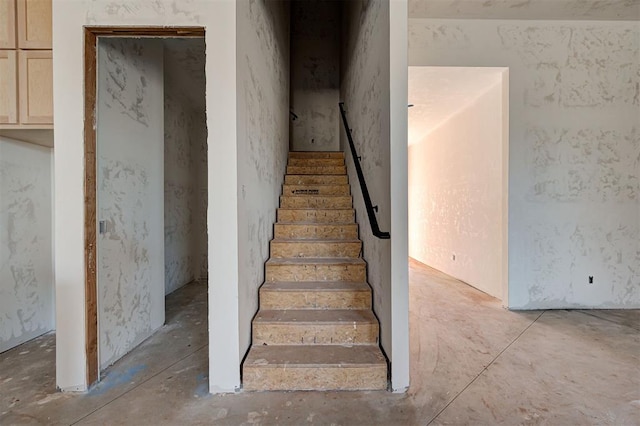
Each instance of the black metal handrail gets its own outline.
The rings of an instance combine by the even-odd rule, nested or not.
[[[390,239],[390,233],[381,231],[379,227],[375,213],[378,211],[378,206],[373,206],[367,187],[360,163],[361,158],[357,154],[353,139],[344,108],[344,102],[340,102],[339,105],[343,123],[350,147],[351,152],[354,162],[360,186],[363,196],[366,209],[373,235],[381,239]]]

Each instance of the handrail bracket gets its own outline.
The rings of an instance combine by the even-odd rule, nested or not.
[[[352,135],[352,129],[349,127],[344,106],[344,102],[340,102],[339,106],[343,123],[349,144],[360,186],[373,235],[381,239],[390,239],[390,232],[380,231],[375,212],[378,212],[378,205],[373,206],[360,163],[361,163],[362,157],[357,154]]]

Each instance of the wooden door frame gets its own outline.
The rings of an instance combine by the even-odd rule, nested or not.
[[[99,37],[162,38],[205,38],[205,27],[111,27],[85,26],[84,31],[84,178],[85,287],[85,336],[86,376],[87,388],[97,382],[99,377],[98,348],[97,236],[97,124],[96,120],[97,96],[97,43]]]

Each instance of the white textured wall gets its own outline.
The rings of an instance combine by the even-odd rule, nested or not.
[[[289,140],[289,7],[287,2],[238,1],[237,6],[238,43],[237,48],[237,98],[238,202],[239,318],[240,324],[239,353],[242,358],[251,343],[251,321],[258,308],[258,289],[264,280],[264,262],[269,258],[269,242],[273,236],[273,227],[286,166]]]
[[[191,281],[195,278],[193,245],[192,240],[194,236],[192,227],[193,221],[192,201],[194,188],[191,178],[191,149],[190,130],[194,124],[192,118],[190,109],[186,107],[184,99],[175,90],[173,85],[165,83],[164,112],[165,119],[164,126],[164,216],[165,220],[164,233],[165,255],[165,295],[170,293]]]
[[[194,109],[193,103],[185,95],[175,80],[189,78],[191,75],[180,72],[176,75],[172,75],[177,64],[168,64],[172,59],[165,54],[164,81],[164,203],[165,225],[165,293],[168,294],[193,280],[206,278],[207,259],[206,232],[207,185],[206,156],[206,124],[203,119],[204,111]],[[192,55],[204,54],[204,52],[190,51]]]
[[[358,154],[362,159],[361,164],[373,205],[379,205],[378,220],[381,231],[389,231],[391,218],[390,169],[390,85],[389,2],[376,1],[355,1],[346,3],[343,16],[344,24],[341,78],[341,92]],[[391,242],[373,237],[346,136],[342,130],[341,135],[341,145],[346,153],[346,161],[353,194],[357,220],[363,245],[363,256],[367,263],[368,280],[373,290],[373,308],[380,321],[381,331],[381,344],[389,358],[393,358],[391,340],[392,293],[391,284]]]
[[[484,94],[467,104],[419,141],[409,145],[409,255],[414,258],[461,280],[497,298],[502,298],[502,275],[503,259],[507,258],[502,246],[503,222],[502,199],[502,148],[503,140],[502,87],[501,74],[498,70],[494,85],[483,88]]]
[[[52,149],[0,137],[0,353],[51,330],[55,327],[54,318],[52,236]]]
[[[291,2],[291,109],[299,117],[291,123],[291,149],[298,151],[339,151],[339,113],[338,104],[340,100],[340,2],[329,0],[312,0],[314,1]]]
[[[189,135],[191,142],[191,152],[190,161],[193,190],[191,202],[192,210],[192,229],[191,250],[194,254],[193,261],[193,269],[196,279],[207,281],[208,275],[208,243],[207,239],[208,233],[207,221],[208,199],[208,163],[207,159],[208,149],[207,141],[208,135],[205,111],[192,111],[191,118],[192,126],[189,130]]]
[[[209,145],[216,148],[208,151],[208,200],[216,200],[216,208],[207,210],[209,270],[214,271],[209,282],[209,330],[210,354],[210,387],[213,392],[232,391],[240,385],[237,314],[238,280],[237,170],[236,125],[236,2],[231,0],[210,1],[206,0],[137,2],[121,0],[97,0],[92,2],[58,1],[53,3],[54,84],[55,186],[55,233],[66,237],[55,239],[55,253],[57,317],[56,371],[57,385],[64,390],[86,390],[84,259],[84,198],[83,121],[84,117],[83,66],[83,25],[121,26],[201,26],[206,29],[207,73],[207,122]]]
[[[147,39],[113,38],[100,40],[98,44],[97,133],[97,195],[98,201],[97,220],[106,221],[106,232],[97,236],[98,276],[99,358],[102,369],[120,358],[148,337],[164,323],[165,270],[164,265],[164,102],[163,47],[161,40]]]
[[[393,361],[391,365],[391,389],[395,392],[405,392],[410,385],[409,364],[409,306],[408,229],[408,178],[407,174],[408,156],[408,116],[407,112],[408,96],[407,29],[408,4],[407,0],[395,0],[389,3],[389,29],[390,117],[390,197],[392,209],[390,217],[391,247],[391,306]]]
[[[415,19],[409,18],[409,66],[502,66],[510,68],[509,257],[509,308],[518,309],[589,307],[600,308],[640,308],[640,205],[639,174],[640,142],[638,118],[640,114],[640,22],[574,21],[455,20]],[[588,284],[589,275],[594,276],[594,284]]]

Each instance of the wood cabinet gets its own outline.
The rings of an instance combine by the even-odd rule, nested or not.
[[[18,103],[17,94],[17,58],[15,50],[0,50],[0,124],[17,123],[17,107]]]
[[[52,49],[52,0],[17,0],[17,30],[18,36],[17,47],[21,49]]]
[[[0,49],[14,49],[17,47],[16,40],[16,5],[15,0],[0,0]]]
[[[52,0],[0,0],[0,129],[52,128],[53,118],[52,37]]]
[[[25,124],[45,124],[53,122],[53,111],[52,50],[19,50],[19,57],[18,76],[20,97],[19,122]]]

